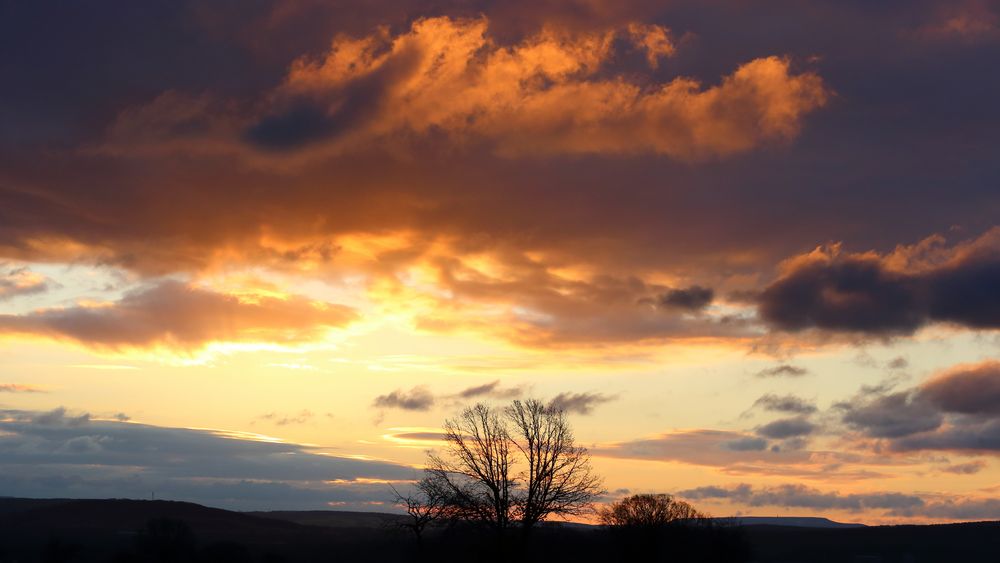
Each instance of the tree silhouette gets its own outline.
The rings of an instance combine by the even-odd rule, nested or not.
[[[587,449],[577,446],[563,411],[533,399],[515,402],[501,410],[479,403],[462,411],[459,416],[445,421],[446,447],[443,455],[430,453],[424,486],[442,499],[451,515],[464,520],[482,522],[500,532],[518,523],[526,531],[550,516],[566,516],[581,514],[602,491],[599,479],[592,473]]]
[[[439,489],[440,482],[425,478],[418,482],[416,486],[416,492],[404,495],[398,491],[395,487],[391,487],[394,494],[396,504],[405,508],[409,518],[399,525],[413,532],[416,540],[418,551],[423,549],[423,533],[426,528],[441,520],[449,518],[451,513],[448,501],[448,491]]]
[[[619,527],[656,528],[679,523],[689,524],[702,522],[708,519],[706,515],[698,511],[690,504],[665,494],[637,494],[622,499],[603,508],[598,511],[599,521],[606,526]]]
[[[515,503],[521,524],[527,530],[550,515],[565,516],[578,515],[588,507],[593,499],[602,492],[600,479],[592,473],[586,448],[576,446],[572,432],[566,420],[564,411],[547,406],[537,400],[531,399],[523,402],[516,400],[506,410],[507,418],[512,421],[515,431],[514,442],[522,455],[526,468],[521,474],[524,487],[519,493]]]
[[[479,403],[462,411],[459,416],[445,422],[446,445],[445,456],[429,453],[425,478],[430,488],[442,494],[449,509],[456,517],[466,520],[482,522],[498,530],[509,528],[512,521],[512,490],[515,485],[513,474],[514,459],[511,455],[511,440],[505,421],[496,410],[487,405]]]

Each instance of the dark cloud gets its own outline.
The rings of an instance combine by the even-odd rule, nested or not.
[[[548,402],[549,408],[585,415],[590,414],[595,407],[601,404],[613,401],[617,397],[594,392],[584,392],[580,393],[568,392],[564,392],[558,394]]]
[[[896,451],[935,450],[963,452],[1000,452],[1000,415],[995,406],[996,382],[1000,375],[996,362],[991,360],[975,364],[960,365],[943,371],[917,387],[893,392],[893,383],[865,387],[853,399],[833,405],[847,426],[873,438],[884,439],[887,448]]]
[[[666,308],[678,309],[688,311],[699,311],[711,304],[714,298],[714,291],[710,288],[703,287],[695,285],[687,288],[679,289],[671,289],[659,296],[658,301],[659,306]]]
[[[921,432],[934,430],[940,427],[944,421],[942,414],[930,404],[908,390],[877,396],[866,401],[842,403],[835,406],[843,411],[843,421],[851,427],[861,431],[869,436],[879,438],[897,438]]]
[[[894,358],[887,363],[887,367],[890,369],[897,370],[906,369],[909,365],[909,361],[904,357],[901,356]]]
[[[426,411],[433,407],[435,403],[435,396],[424,386],[418,386],[406,391],[402,389],[393,391],[387,394],[376,397],[373,403],[373,407],[384,408],[389,408],[416,411]]]
[[[50,411],[34,413],[20,413],[16,411],[12,412],[14,420],[22,421],[27,420],[34,424],[49,426],[66,426],[75,427],[85,425],[89,423],[91,419],[90,413],[83,413],[75,415],[69,415],[64,407],[59,407]],[[25,419],[26,415],[30,417]]]
[[[4,464],[8,467],[36,464],[51,466],[104,466],[119,471],[140,466],[146,472],[177,477],[207,477],[297,481],[352,480],[361,477],[390,479],[410,477],[411,468],[384,462],[368,462],[351,458],[323,455],[315,448],[277,441],[261,441],[257,436],[221,431],[195,430],[91,419],[80,424],[62,408],[46,413],[23,411],[3,411],[6,421],[0,423],[6,433],[0,440]]]
[[[783,485],[771,487],[756,487],[746,484],[727,487],[703,487],[677,492],[679,496],[692,500],[723,499],[754,507],[767,506],[776,506],[822,510],[838,509],[856,512],[867,510],[878,510],[898,511],[924,507],[925,502],[920,496],[898,493],[840,494],[833,492],[823,492],[817,489],[801,485]]]
[[[804,265],[770,285],[761,293],[759,309],[764,320],[779,329],[793,331],[811,328],[820,328],[832,330],[856,330],[864,332],[911,333],[926,320],[917,304],[916,289],[910,280],[897,274],[884,271],[877,260],[866,257],[841,259],[834,263],[813,263]]]
[[[495,380],[491,382],[466,388],[456,394],[455,398],[466,400],[475,398],[486,397],[496,399],[512,399],[521,396],[525,391],[524,386],[508,387],[503,387],[500,380]]]
[[[316,448],[278,441],[262,441],[259,436],[222,431],[182,429],[93,419],[80,423],[63,408],[51,412],[1,411],[0,419],[0,494],[16,496],[74,497],[146,497],[151,490],[171,498],[244,509],[272,509],[279,505],[289,509],[330,508],[329,502],[361,503],[392,498],[386,486],[358,483],[373,480],[410,480],[417,473],[412,468],[387,462],[363,460],[328,454]]]
[[[813,404],[799,397],[792,395],[787,395],[781,396],[773,394],[765,394],[759,398],[754,402],[753,407],[759,407],[767,411],[774,412],[792,413],[801,414],[810,414],[817,411],[817,407]]]
[[[755,376],[760,378],[783,377],[801,377],[809,373],[807,369],[805,368],[787,364],[783,364],[773,367],[764,369],[756,373]]]
[[[919,392],[921,397],[945,412],[1000,417],[1000,361],[989,361],[981,363],[953,368],[922,384]]]
[[[970,462],[951,465],[942,468],[941,471],[958,475],[969,475],[978,473],[987,467],[986,461],[978,460]]]
[[[729,441],[723,443],[722,446],[726,449],[738,452],[751,451],[763,451],[767,449],[769,443],[765,440],[760,438],[745,437]]]
[[[1000,499],[994,498],[984,499],[947,499],[943,501],[930,503],[921,509],[910,512],[899,511],[904,515],[923,516],[948,520],[997,520],[1000,515]]]
[[[895,451],[938,450],[977,453],[981,452],[988,453],[1000,452],[1000,419],[987,420],[963,419],[951,419],[951,424],[939,428],[934,431],[906,435],[893,440],[890,445]]]
[[[792,418],[776,420],[759,427],[756,430],[757,434],[772,439],[784,439],[800,437],[812,434],[816,430],[816,426],[803,417]]]
[[[1000,329],[1000,298],[993,289],[1000,284],[1000,230],[994,229],[975,240],[965,242],[952,249],[934,248],[941,240],[929,239],[916,247],[899,248],[891,255],[841,253],[838,248],[817,251],[794,259],[786,268],[784,275],[766,288],[760,295],[759,308],[762,318],[774,328],[793,332],[811,328],[879,335],[907,335],[930,323],[945,322],[977,329]]]
[[[294,343],[320,337],[327,329],[342,326],[354,320],[357,315],[350,309],[340,305],[313,302],[299,295],[284,299],[262,297],[249,301],[173,281],[164,281],[150,287],[131,291],[118,301],[103,306],[79,306],[41,310],[21,315],[0,315],[0,333],[31,335],[70,340],[89,346],[110,349],[160,346],[183,349],[198,348],[212,341],[261,341]]]
[[[895,492],[880,492],[845,494],[824,491],[802,485],[784,485],[757,487],[747,484],[725,486],[706,486],[677,492],[678,496],[694,501],[726,501],[749,507],[760,507],[769,506],[791,508],[806,508],[816,510],[844,510],[853,512],[879,513],[887,516],[932,518],[954,520],[994,520],[1000,512],[1000,502],[996,499],[938,495],[921,496]]]

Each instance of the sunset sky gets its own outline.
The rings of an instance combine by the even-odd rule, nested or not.
[[[391,509],[388,485],[414,480],[445,419],[472,402],[536,397],[565,407],[612,500],[630,492],[674,493],[713,515],[815,516],[869,523],[1000,519],[1000,2],[989,0],[386,0],[174,0],[67,2],[0,2],[0,496],[170,498],[235,509]]]

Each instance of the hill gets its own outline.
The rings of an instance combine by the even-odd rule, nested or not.
[[[809,528],[860,528],[867,527],[863,524],[853,523],[843,523],[830,520],[826,518],[814,517],[734,517],[723,520],[739,526],[775,526]]]
[[[659,535],[620,534],[593,525],[542,526],[530,538],[512,535],[508,548],[497,550],[496,535],[465,525],[428,533],[421,550],[408,533],[395,525],[402,517],[398,515],[340,511],[288,511],[241,513],[175,501],[28,499],[0,498],[0,563],[32,561],[84,562],[111,561],[118,563],[153,561],[242,562],[284,562],[339,561],[379,563],[402,561],[513,561],[520,563],[543,561],[605,562],[618,560],[783,563],[832,563],[836,562],[929,563],[960,561],[964,563],[998,563],[1000,559],[1000,521],[927,526],[863,526],[839,523],[821,518],[741,518],[736,526],[724,526],[700,531],[677,528]]]

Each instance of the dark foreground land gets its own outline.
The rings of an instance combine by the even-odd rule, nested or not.
[[[794,526],[774,525],[771,519],[695,530],[675,528],[652,534],[638,531],[619,532],[586,526],[544,526],[525,538],[519,533],[503,538],[482,530],[460,526],[428,532],[420,547],[410,532],[399,528],[400,516],[332,511],[237,513],[183,502],[118,500],[0,499],[0,563],[17,562],[313,562],[401,562],[420,561],[473,563],[479,561],[603,563],[625,561],[805,563],[809,562],[884,563],[965,562],[1000,563],[1000,522],[926,526],[860,527],[789,521]]]

